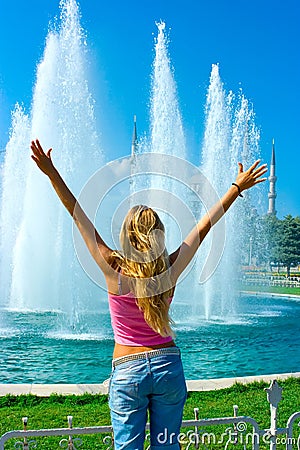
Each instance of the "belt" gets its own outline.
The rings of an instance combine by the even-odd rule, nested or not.
[[[168,348],[155,349],[150,351],[132,354],[117,358],[112,360],[112,367],[114,368],[119,365],[129,361],[139,360],[146,359],[151,359],[151,358],[163,355],[180,355],[180,349],[177,347],[166,347]]]

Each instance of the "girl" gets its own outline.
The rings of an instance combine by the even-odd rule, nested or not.
[[[109,392],[109,403],[114,434],[115,449],[140,450],[144,449],[145,429],[148,411],[150,418],[150,427],[151,449],[180,449],[179,437],[183,408],[186,398],[186,387],[179,350],[173,341],[172,322],[169,316],[169,310],[178,278],[190,262],[210,229],[224,214],[242,191],[266,180],[262,176],[267,172],[266,164],[260,165],[259,159],[245,172],[240,162],[236,179],[222,198],[198,223],[174,253],[168,255],[164,242],[164,227],[155,211],[144,205],[133,207],[128,213],[122,226],[120,237],[122,251],[113,250],[105,243],[64,182],[51,160],[51,148],[46,153],[37,139],[31,143],[32,158],[42,172],[48,176],[58,196],[73,218],[91,254],[104,274],[106,280],[111,318],[115,341]]]

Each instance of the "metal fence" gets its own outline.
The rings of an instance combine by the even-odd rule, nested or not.
[[[295,276],[291,276],[288,278],[284,276],[277,276],[256,274],[253,274],[249,274],[245,275],[241,280],[242,284],[246,286],[256,285],[259,286],[270,286],[268,287],[275,286],[293,288],[300,288],[300,277]]]
[[[277,413],[278,405],[282,397],[282,389],[274,379],[266,390],[267,394],[267,400],[270,406],[270,427],[266,429],[260,429],[257,421],[249,416],[238,416],[238,405],[233,405],[233,417],[200,419],[198,407],[194,409],[194,419],[182,421],[182,431],[179,436],[168,435],[168,430],[164,429],[157,438],[163,447],[178,442],[182,449],[190,450],[195,449],[209,449],[222,448],[226,450],[232,445],[244,450],[250,449],[257,450],[263,446],[274,450],[279,447],[287,450],[300,449],[300,436],[295,427],[300,427],[300,412],[296,412],[290,416],[285,428],[277,428]],[[67,416],[68,428],[62,428],[28,430],[28,417],[22,417],[23,429],[6,432],[0,439],[0,450],[4,450],[6,442],[13,438],[19,438],[13,444],[14,448],[28,450],[38,447],[39,443],[32,438],[38,437],[55,436],[64,437],[57,442],[57,448],[65,448],[71,450],[84,449],[82,440],[79,435],[107,434],[102,439],[103,448],[107,450],[114,449],[112,426],[104,426],[73,428],[72,423],[73,416]],[[231,425],[221,433],[207,432],[204,427],[217,425]],[[149,434],[147,434],[145,449],[150,450]],[[145,430],[150,430],[148,423]],[[90,450],[90,446],[84,448]]]

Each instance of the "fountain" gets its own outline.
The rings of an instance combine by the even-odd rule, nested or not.
[[[157,23],[158,33],[155,43],[155,56],[152,71],[152,78],[150,98],[150,134],[149,139],[142,139],[137,146],[137,152],[140,156],[149,153],[157,156],[150,159],[148,165],[145,158],[136,158],[134,166],[131,172],[133,179],[131,194],[135,200],[131,203],[145,203],[158,211],[168,231],[166,239],[168,249],[175,249],[179,245],[181,236],[176,218],[178,211],[178,199],[186,196],[184,188],[175,176],[177,170],[174,166],[180,162],[176,157],[185,160],[187,156],[185,139],[181,115],[179,107],[177,89],[173,71],[168,53],[168,41],[164,22]],[[167,155],[174,156],[174,159],[170,158],[159,158],[159,155]],[[168,203],[168,208],[163,207]],[[142,194],[138,195],[141,190]]]
[[[52,158],[76,197],[96,169],[104,166],[105,157],[99,142],[85,67],[85,38],[78,19],[78,6],[75,0],[61,0],[61,25],[48,33],[44,55],[39,65],[30,116],[18,104],[13,113],[10,140],[7,145],[3,172],[1,210],[0,263],[2,318],[0,333],[3,359],[0,371],[13,382],[99,382],[108,376],[113,342],[105,293],[89,280],[76,258],[72,237],[72,221],[60,203],[47,179],[36,168],[29,157],[29,140],[38,136],[45,147],[53,146]],[[171,232],[172,245],[176,248],[186,231],[188,220],[180,223],[183,205],[191,223],[220,195],[230,186],[237,171],[236,161],[242,160],[246,166],[259,154],[259,137],[252,108],[242,93],[226,93],[220,78],[218,65],[213,65],[207,96],[205,131],[202,150],[201,170],[189,163],[173,70],[169,56],[165,25],[162,21],[158,26],[152,77],[149,138],[139,141],[133,159],[116,161],[113,168],[125,169],[132,177],[123,190],[131,202],[137,203],[142,198],[158,209]],[[265,324],[258,327],[257,339],[253,344],[254,355],[261,351],[266,329],[289,320],[294,330],[297,326],[297,313],[285,304],[267,303],[262,306],[252,299],[237,302],[236,277],[240,254],[235,251],[247,245],[247,238],[242,231],[253,194],[257,204],[257,192],[252,193],[237,201],[226,218],[226,229],[223,220],[202,249],[192,269],[179,285],[172,305],[179,345],[182,349],[188,378],[244,375],[266,370],[262,353],[260,366],[251,366],[252,356],[243,357],[249,367],[242,363],[239,351],[248,352],[250,339],[260,313]],[[116,215],[103,200],[102,211],[106,211],[105,223],[106,233],[113,226],[112,240],[116,240],[120,215],[127,204],[120,204],[119,195],[114,195]],[[222,236],[219,247],[212,259],[213,263],[206,265],[218,235]],[[145,178],[141,165],[149,153],[151,157]],[[223,347],[231,351],[231,367]],[[111,181],[108,175],[103,181],[108,190]],[[198,358],[188,357],[192,348]],[[115,176],[110,165],[107,173]],[[289,342],[287,333],[281,342]],[[244,326],[242,340],[239,326]],[[223,250],[223,239],[226,233],[226,244]],[[213,369],[210,363],[213,358],[216,362]],[[282,361],[286,353],[282,347]],[[46,354],[49,364],[44,364]]]
[[[94,309],[93,299],[99,296],[96,288],[88,286],[87,277],[76,263],[70,231],[70,219],[56,198],[48,181],[34,166],[28,157],[28,143],[31,137],[39,136],[46,148],[50,144],[54,147],[53,158],[66,181],[76,195],[96,168],[103,165],[104,159],[98,140],[93,110],[93,102],[87,85],[85,67],[84,35],[79,24],[77,3],[73,0],[63,0],[61,4],[61,27],[48,34],[43,60],[39,63],[30,119],[18,105],[13,115],[11,139],[7,146],[2,194],[1,226],[1,276],[5,291],[4,299],[10,308],[18,310],[56,310],[67,312],[73,325],[78,318],[78,311],[91,304]],[[203,144],[201,169],[206,177],[211,180],[218,195],[226,191],[236,173],[236,160],[241,157],[247,165],[253,158],[253,145],[249,148],[249,143],[255,127],[247,100],[240,94],[240,107],[233,108],[233,94],[226,95],[219,76],[218,65],[213,65],[207,97],[205,135]],[[155,46],[151,94],[150,124],[150,137],[148,142],[141,142],[138,146],[139,155],[148,152],[174,156],[184,160],[188,158],[174,75],[168,53],[168,42],[164,23],[160,21]],[[182,237],[178,225],[178,198],[188,202],[188,188],[173,176],[176,167],[169,167],[170,161],[166,160],[166,164],[159,169],[167,176],[155,176],[155,167],[149,167],[150,174],[134,183],[134,195],[141,190],[149,205],[158,207],[171,237],[172,251],[178,246]],[[235,257],[233,249],[239,246],[240,235],[235,234],[225,249],[223,261],[215,275],[205,285],[203,290],[197,287],[196,296],[201,292],[205,300],[205,318],[211,317],[211,309],[220,316],[233,314],[234,292],[227,287],[220,292],[220,272],[232,287],[238,260],[231,264]],[[195,271],[186,282],[197,286],[197,273],[201,273],[207,254],[204,250]],[[236,213],[229,215],[227,229],[237,229],[233,216],[241,223],[242,205],[235,207]],[[158,197],[169,192],[167,211],[157,205]],[[209,192],[201,192],[202,198],[209,198]],[[15,211],[16,197],[20,206]],[[15,172],[20,175],[14,183]],[[84,298],[85,305],[79,303]],[[206,274],[205,281],[211,276]]]
[[[76,196],[95,168],[104,164],[104,158],[98,140],[93,109],[93,102],[87,84],[84,37],[78,18],[78,4],[73,0],[62,0],[61,5],[61,25],[59,29],[49,32],[43,57],[38,66],[30,119],[17,105],[13,118],[11,137],[6,150],[2,194],[1,223],[1,284],[4,285],[5,295],[1,300],[5,305],[17,310],[56,310],[67,312],[74,324],[77,312],[82,306],[83,299],[88,304],[87,292],[91,298],[95,296],[96,290],[93,285],[88,287],[88,279],[77,262],[73,247],[71,228],[72,222],[57,199],[49,182],[43,174],[39,172],[30,159],[29,147],[30,139],[38,137],[45,147],[53,146],[52,158],[69,186]]]
[[[168,41],[165,32],[165,22],[157,23],[158,31],[155,47],[155,57],[153,67],[151,98],[150,102],[151,106],[150,114],[151,118],[151,146],[150,151],[156,153],[173,155],[185,159],[187,156],[185,139],[183,129],[181,114],[179,109],[177,89],[171,64],[168,54]]]
[[[217,193],[221,196],[228,188],[235,179],[237,172],[237,162],[241,161],[247,169],[259,155],[259,134],[255,124],[253,111],[244,95],[240,93],[236,98],[231,91],[227,96],[220,78],[218,65],[213,65],[207,94],[205,131],[202,152],[202,160],[201,169],[204,175],[209,178]],[[238,283],[239,275],[238,268],[242,261],[242,252],[245,236],[246,213],[251,204],[250,193],[245,191],[243,201],[238,201],[232,206],[230,212],[215,226],[221,230],[217,234],[221,234],[222,221],[226,221],[226,243],[220,263],[209,277],[201,275],[200,283],[205,283],[201,290],[204,298],[205,312],[205,318],[210,320],[213,316],[232,320],[236,313],[236,303],[238,295]],[[207,250],[211,244],[211,234],[208,241],[204,243],[202,255],[199,259],[198,268],[202,265],[206,257]],[[204,198],[209,199],[209,192],[201,192]],[[214,202],[207,200],[210,205]]]
[[[93,110],[93,102],[86,82],[84,36],[78,17],[78,6],[74,0],[63,0],[61,4],[61,26],[48,34],[44,55],[39,65],[30,119],[18,105],[14,111],[11,138],[7,146],[3,180],[1,218],[1,277],[5,291],[3,300],[11,308],[18,310],[57,310],[67,312],[74,323],[80,309],[86,309],[78,300],[84,298],[87,305],[99,294],[94,289],[87,285],[87,278],[76,263],[70,235],[70,220],[56,198],[48,181],[34,166],[28,157],[28,143],[31,137],[39,136],[44,145],[54,145],[53,158],[67,182],[76,195],[95,168],[103,165],[104,159],[98,140]],[[256,153],[257,139],[252,143],[255,132],[253,114],[249,109],[247,100],[240,94],[240,107],[233,108],[234,94],[226,95],[219,76],[218,65],[213,65],[207,97],[205,134],[203,143],[201,169],[206,177],[211,180],[217,193],[221,195],[229,186],[236,171],[236,160],[241,157],[247,165]],[[164,23],[160,21],[155,46],[151,94],[150,125],[150,137],[148,142],[139,142],[138,154],[148,152],[179,157],[184,160],[188,158],[174,75],[168,53],[168,42]],[[209,250],[204,251],[192,275],[187,282],[196,285],[196,297],[201,293],[205,300],[205,317],[210,318],[212,308],[218,316],[233,315],[234,292],[228,286],[220,291],[219,277],[226,272],[224,280],[232,280],[238,264],[233,249],[239,246],[241,236],[236,233],[226,246],[223,261],[216,273],[202,288],[198,287],[197,273],[200,274]],[[157,198],[163,191],[171,194],[167,212],[160,208],[160,212],[171,231],[173,247],[177,247],[182,237],[175,217],[179,198],[188,202],[188,188],[173,177],[168,162],[160,170],[168,176],[154,176],[152,167],[148,167],[152,174],[134,182],[134,194],[142,190],[148,204],[157,207]],[[235,206],[236,212],[228,216],[229,229],[237,229],[232,217],[238,217],[239,224],[243,215],[242,206]],[[201,198],[209,198],[210,193],[202,190]],[[210,273],[200,277],[200,282],[210,278]],[[20,174],[15,182],[15,173]],[[217,297],[219,308],[214,303]],[[21,206],[15,210],[16,203]],[[90,299],[86,299],[87,291]]]

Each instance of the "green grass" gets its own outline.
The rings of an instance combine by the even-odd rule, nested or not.
[[[66,415],[73,415],[73,427],[109,425],[110,420],[107,396],[86,394],[81,396],[64,396],[52,395],[48,398],[37,397],[32,395],[10,396],[0,397],[0,435],[7,431],[15,429],[22,429],[21,417],[28,416],[28,429],[63,427],[67,427]],[[184,410],[184,419],[194,419],[194,407],[199,408],[199,418],[225,417],[233,415],[233,405],[237,404],[239,408],[238,414],[253,417],[258,423],[260,428],[269,428],[270,410],[264,389],[268,384],[255,382],[248,385],[236,384],[230,388],[215,391],[203,392],[190,392]],[[293,413],[300,410],[300,379],[291,378],[279,383],[283,390],[283,398],[279,405],[278,416],[278,427],[284,427],[289,416]],[[91,436],[82,436],[83,445],[79,448],[83,450],[108,449],[108,444],[103,443],[103,435],[93,435]],[[38,449],[50,449],[59,448],[59,437],[38,439]],[[200,428],[208,433],[213,432],[218,441],[229,425]],[[222,444],[210,443],[200,444],[200,449],[224,449],[228,436]],[[6,443],[5,449],[14,449],[15,438]],[[242,449],[242,444],[237,445],[229,444],[228,449]],[[187,445],[190,438],[186,438],[186,443],[181,448],[190,450],[195,447]],[[284,449],[284,445],[279,445],[277,449]],[[268,445],[263,445],[261,449],[267,449]],[[295,430],[295,436],[298,437],[299,431]],[[249,442],[247,449],[252,447]],[[189,430],[182,430],[185,434]]]
[[[300,288],[296,288],[276,286],[262,286],[252,285],[248,286],[242,286],[241,289],[242,290],[254,292],[259,292],[274,293],[290,295],[299,295],[300,297]]]

